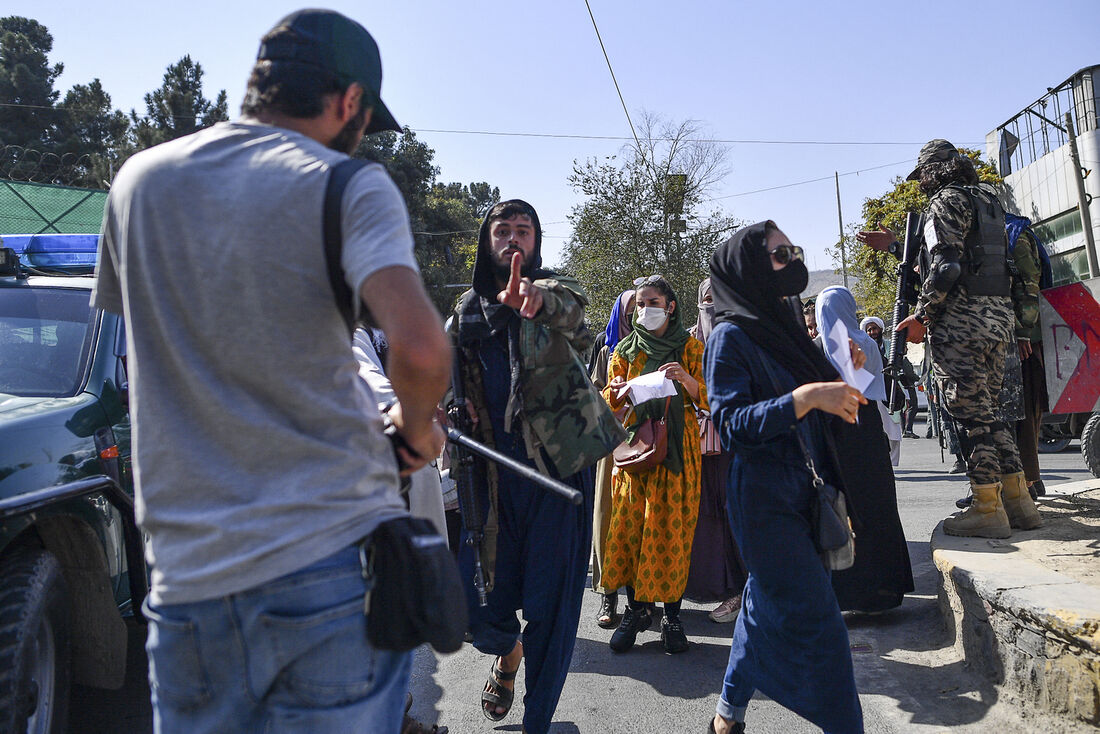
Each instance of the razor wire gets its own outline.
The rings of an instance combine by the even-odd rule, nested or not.
[[[68,186],[82,186],[87,182],[93,163],[91,155],[70,153],[59,154],[18,145],[10,144],[0,147],[0,179],[20,182],[50,184]]]

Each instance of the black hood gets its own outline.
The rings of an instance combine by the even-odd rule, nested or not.
[[[775,222],[765,221],[743,228],[716,249],[710,261],[711,285],[717,321],[737,324],[759,348],[769,353],[790,372],[799,384],[834,380],[839,374],[809,337],[805,324],[782,299],[766,244],[767,227]]]
[[[478,248],[473,270],[472,283],[473,289],[479,296],[487,298],[495,304],[500,289],[496,281],[496,274],[491,255],[489,231],[490,227],[490,218],[494,211],[499,211],[500,207],[512,205],[531,218],[535,231],[535,244],[532,257],[523,264],[522,275],[532,279],[549,275],[548,271],[543,271],[541,254],[542,234],[541,224],[535,209],[524,200],[513,199],[493,205],[485,216],[479,231]]]

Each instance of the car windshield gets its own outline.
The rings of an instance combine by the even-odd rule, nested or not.
[[[0,289],[0,392],[18,396],[60,397],[75,394],[79,388],[90,348],[94,313],[90,307],[88,290],[73,288],[16,287]]]

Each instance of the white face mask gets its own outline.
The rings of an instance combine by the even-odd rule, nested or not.
[[[649,331],[653,331],[660,328],[664,324],[667,319],[667,314],[665,310],[657,307],[643,307],[638,310],[637,320],[640,325]]]

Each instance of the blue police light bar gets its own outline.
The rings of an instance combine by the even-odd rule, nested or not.
[[[95,267],[99,234],[51,234],[21,235],[1,235],[0,247],[12,248],[27,266],[39,268],[77,268],[86,269]]]

